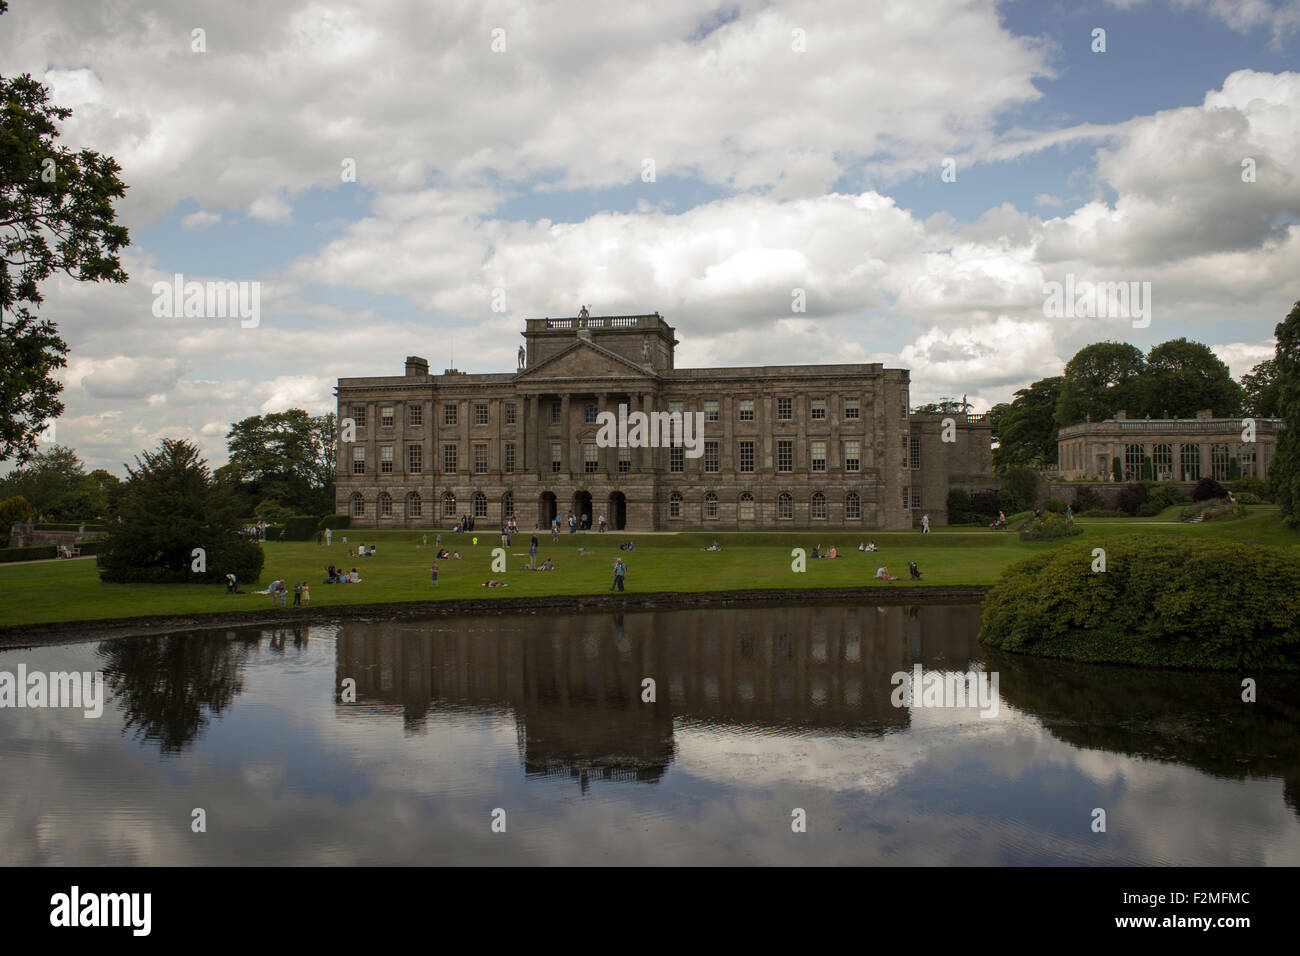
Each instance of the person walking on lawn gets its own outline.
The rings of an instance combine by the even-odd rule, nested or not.
[[[614,580],[610,590],[624,591],[624,581],[626,573],[626,566],[621,557],[616,559],[614,567]]]

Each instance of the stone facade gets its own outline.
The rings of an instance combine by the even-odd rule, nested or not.
[[[1061,429],[1058,433],[1058,474],[1063,480],[1111,479],[1113,458],[1120,461],[1122,481],[1141,479],[1143,458],[1151,459],[1154,479],[1193,482],[1207,476],[1223,482],[1237,475],[1265,478],[1274,454],[1282,419],[1215,418],[1209,409],[1197,413],[1196,419],[1128,419],[1124,411],[1117,412],[1116,418],[1097,422],[1090,421]]]
[[[527,319],[521,365],[514,373],[430,375],[426,360],[410,356],[403,376],[340,379],[336,390],[340,423],[356,423],[338,449],[337,509],[360,527],[448,527],[461,515],[474,515],[478,530],[495,530],[512,513],[522,530],[546,527],[554,514],[605,516],[612,529],[665,530],[912,527],[914,504],[935,516],[946,498],[946,470],[990,472],[987,430],[959,415],[962,450],[927,450],[939,435],[927,420],[921,430],[924,488],[909,455],[908,371],[872,364],[676,369],[674,329],[657,315]],[[602,447],[597,441],[602,411],[617,415],[622,404],[631,412],[704,412],[702,456],[686,457],[684,449]]]

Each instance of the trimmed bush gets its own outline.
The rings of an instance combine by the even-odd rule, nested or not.
[[[1116,499],[1117,507],[1130,516],[1135,516],[1140,506],[1147,502],[1147,491],[1146,486],[1140,483],[1130,483],[1121,489]]]
[[[1049,498],[1044,505],[1044,509],[1049,512],[1063,514],[1067,509],[1067,505],[1065,501],[1057,498]]]
[[[1130,535],[1070,544],[1008,567],[986,598],[981,641],[1008,651],[1089,661],[1221,669],[1258,668],[1300,671],[1300,549],[1249,545],[1213,538],[1159,538]],[[1105,571],[1094,570],[1098,546],[1104,550]]]
[[[30,547],[0,549],[0,563],[5,563],[49,559],[55,558],[57,554],[57,548],[53,546],[32,546]]]
[[[302,541],[311,540],[317,532],[320,519],[316,516],[306,515],[299,515],[288,519],[284,524],[286,540],[295,541]]]
[[[1216,499],[1227,499],[1227,490],[1220,483],[1207,476],[1199,480],[1192,493],[1192,501],[1198,502]]]
[[[1239,504],[1246,505],[1252,505],[1261,504],[1262,500],[1259,495],[1249,492],[1244,491],[1235,494],[1236,499]]]
[[[317,526],[317,530],[333,529],[349,529],[351,519],[349,515],[341,514],[324,515],[320,520]]]
[[[1138,506],[1136,513],[1137,517],[1153,517],[1159,515],[1164,509],[1157,504],[1148,500],[1148,501]]]

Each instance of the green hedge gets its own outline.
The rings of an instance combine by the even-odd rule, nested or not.
[[[283,526],[286,531],[286,540],[295,541],[305,541],[313,539],[318,529],[319,517],[311,515],[297,515],[286,520]]]
[[[27,547],[0,549],[0,563],[5,563],[55,558],[57,554],[57,548],[53,546],[31,546]]]
[[[68,523],[36,523],[33,530],[42,531],[68,531],[77,532],[83,528],[83,523],[78,523],[74,522]],[[84,528],[87,532],[94,531],[102,531],[106,530],[106,526],[100,523],[90,522],[92,523],[84,523]]]
[[[349,515],[339,514],[325,515],[321,518],[317,526],[317,530],[337,529],[349,529],[351,520]]]
[[[1129,535],[1071,544],[1008,567],[986,599],[980,640],[1003,650],[1087,661],[1223,669],[1248,668],[1300,670],[1300,549],[1241,544],[1220,539],[1152,539]],[[1105,550],[1106,572],[1093,571],[1096,547]]]

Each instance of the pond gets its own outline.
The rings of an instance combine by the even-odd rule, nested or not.
[[[0,862],[7,865],[660,864],[1076,865],[1083,864],[1299,865],[1300,861],[1300,682],[1295,677],[1175,672],[1018,658],[978,646],[978,606],[767,607],[376,622],[180,634],[0,651],[0,675],[102,672],[107,701],[97,719],[74,707],[0,708]],[[1256,678],[1258,702],[1242,702],[1241,680]]]

